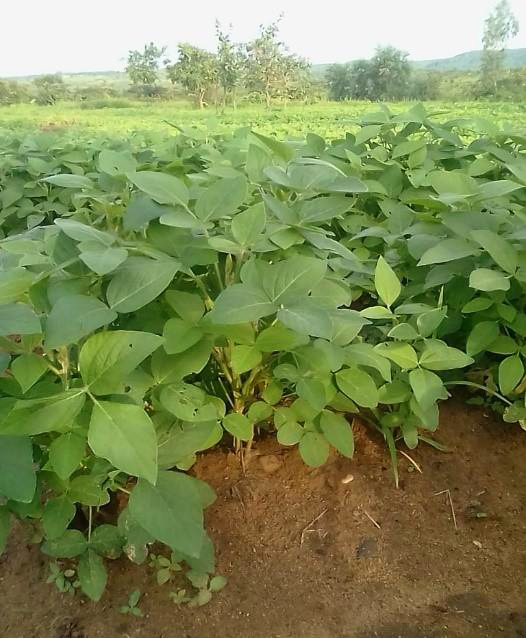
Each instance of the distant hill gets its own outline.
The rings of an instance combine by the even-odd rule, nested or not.
[[[471,51],[462,53],[452,57],[432,60],[410,61],[414,68],[423,70],[434,71],[479,71],[482,57],[482,50],[478,51]],[[505,68],[512,69],[526,67],[526,48],[520,48],[518,49],[509,49],[505,51]],[[317,64],[312,66],[313,74],[317,77],[322,77],[330,64]]]

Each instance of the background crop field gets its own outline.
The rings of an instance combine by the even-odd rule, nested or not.
[[[198,110],[183,102],[155,102],[149,103],[120,100],[121,107],[105,106],[113,104],[111,100],[101,100],[98,106],[103,108],[87,108],[77,103],[60,103],[50,106],[27,104],[0,107],[0,131],[25,129],[64,130],[70,133],[100,133],[108,135],[148,131],[161,133],[170,129],[166,121],[182,126],[198,126],[216,130],[229,129],[248,126],[261,132],[279,137],[304,137],[307,132],[313,132],[330,139],[356,129],[356,120],[364,114],[378,110],[378,105],[370,102],[322,102],[310,105],[297,105],[267,109],[262,106],[250,106],[217,111],[213,108]],[[438,102],[426,102],[425,106],[430,114],[436,113],[443,120],[461,117],[484,118],[501,127],[509,125],[516,129],[526,129],[526,104],[519,103],[473,102],[452,103]],[[411,104],[406,101],[388,105],[395,112],[405,111]]]

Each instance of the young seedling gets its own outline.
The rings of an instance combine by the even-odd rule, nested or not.
[[[143,617],[143,612],[138,606],[139,601],[141,596],[140,590],[135,590],[129,594],[127,605],[121,606],[119,610],[121,614],[127,614],[132,615],[138,617]]]
[[[72,596],[74,595],[76,590],[80,585],[79,581],[75,577],[77,572],[73,569],[62,570],[57,563],[51,563],[49,566],[50,574],[46,582],[49,583],[53,583],[60,593],[66,593]]]
[[[175,572],[181,571],[181,566],[177,561],[174,553],[172,553],[169,559],[164,556],[152,554],[150,557],[150,567],[156,571],[156,578],[158,585],[163,585],[173,579]]]

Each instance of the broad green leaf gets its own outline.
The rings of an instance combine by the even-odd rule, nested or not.
[[[411,396],[411,389],[409,385],[398,379],[390,383],[385,384],[379,388],[379,403],[390,405],[403,403],[409,400]]]
[[[201,552],[204,537],[202,504],[200,493],[194,478],[179,472],[160,471],[156,486],[143,479],[139,480],[129,499],[129,511],[138,524],[142,527],[158,541],[167,545],[174,551],[180,552],[190,557],[198,558]]]
[[[95,552],[89,548],[81,557],[78,564],[77,571],[78,578],[82,591],[92,600],[96,602],[100,600],[106,587],[107,579],[107,572],[102,558]]]
[[[329,339],[333,332],[333,327],[329,313],[324,308],[320,308],[318,304],[307,298],[296,304],[291,304],[277,312],[278,319],[287,327],[301,335],[309,335],[322,338]]]
[[[299,442],[299,452],[305,464],[311,467],[319,467],[325,463],[329,454],[329,445],[325,437],[320,433],[313,431],[306,431]]]
[[[463,306],[461,311],[466,314],[470,313],[474,313],[483,311],[487,309],[493,305],[493,300],[486,297],[478,297],[473,299],[467,303]]]
[[[378,370],[385,381],[391,382],[391,365],[389,360],[377,353],[372,345],[367,343],[357,343],[349,345],[345,349],[345,355],[347,363],[353,367],[363,365]]]
[[[386,335],[392,339],[404,341],[410,341],[417,340],[419,336],[418,332],[408,323],[403,322],[394,326]]]
[[[0,435],[17,436],[35,435],[48,432],[68,429],[73,425],[75,417],[80,413],[85,401],[84,390],[74,389],[50,396],[42,398],[26,400],[18,400],[3,420],[0,421]]]
[[[340,452],[344,456],[352,459],[354,452],[354,441],[352,429],[350,425],[343,415],[328,411],[323,411],[320,418],[320,426],[323,433],[328,442]]]
[[[72,500],[86,506],[99,507],[108,503],[110,499],[107,489],[102,489],[101,484],[102,478],[91,475],[77,475],[70,480],[68,494]]]
[[[98,160],[98,165],[101,171],[112,176],[123,176],[129,173],[135,172],[137,166],[137,162],[130,153],[114,151],[109,149],[104,149],[99,153]]]
[[[487,351],[498,354],[507,355],[515,354],[519,349],[519,345],[514,339],[509,336],[505,335],[499,335],[496,340],[489,345],[486,349]]]
[[[444,319],[446,317],[447,309],[443,308],[438,308],[418,315],[417,320],[417,327],[419,332],[422,337],[428,337],[437,329]]]
[[[119,393],[124,385],[125,377],[130,373],[147,357],[164,343],[162,337],[151,333],[130,331],[112,331],[95,334],[87,340],[80,351],[79,360],[79,369],[84,382],[94,394],[106,394]]]
[[[27,437],[0,436],[0,495],[6,498],[25,503],[30,503],[33,499],[36,487],[36,474],[33,465],[33,452],[31,440]]]
[[[255,321],[263,317],[273,314],[276,310],[275,306],[261,289],[254,288],[246,284],[235,284],[223,290],[215,302],[214,307],[210,315],[213,322],[220,324],[228,324],[243,323],[249,321]]]
[[[186,322],[182,319],[172,318],[165,323],[163,331],[163,336],[165,340],[164,345],[165,351],[169,354],[175,354],[183,352],[197,343],[202,338],[203,334],[202,330],[191,323]]]
[[[415,369],[410,371],[409,376],[409,381],[415,397],[423,411],[427,411],[435,404],[437,400],[447,398],[447,392],[440,377],[429,370],[423,369]]]
[[[82,189],[91,188],[95,185],[92,180],[86,176],[70,174],[60,174],[44,178],[40,181],[46,182],[59,187]]]
[[[303,336],[301,336],[290,330],[278,322],[278,323],[267,328],[260,332],[256,340],[256,348],[262,352],[271,352],[291,350],[306,343],[307,339]]]
[[[287,421],[280,426],[277,432],[277,441],[282,445],[290,446],[299,443],[304,434],[304,428],[295,421]]]
[[[298,396],[306,401],[314,408],[319,411],[323,409],[327,403],[327,396],[325,386],[322,382],[317,379],[311,378],[301,378],[296,385],[296,392]]]
[[[470,256],[476,255],[479,251],[476,245],[463,239],[445,239],[437,241],[435,245],[425,251],[418,263],[421,266],[452,261]]]
[[[142,477],[155,484],[157,477],[157,438],[154,426],[150,418],[142,408],[136,405],[102,401],[94,404],[88,434],[88,443],[95,454],[110,461],[115,467],[133,476]]]
[[[386,306],[391,307],[401,293],[401,285],[397,276],[389,265],[381,255],[377,262],[374,279],[376,290],[380,298]]]
[[[115,525],[103,524],[97,527],[93,530],[89,544],[91,549],[92,549],[98,554],[111,559],[116,559],[122,554],[122,547],[124,543],[124,539],[119,530]]]
[[[250,133],[261,142],[276,155],[283,160],[289,162],[295,155],[294,147],[291,145],[271,137],[265,136],[254,131]]]
[[[496,340],[499,334],[499,324],[494,321],[483,321],[476,324],[473,328],[468,337],[466,345],[466,351],[468,355],[473,356],[482,352]]]
[[[268,419],[272,416],[273,412],[272,408],[269,404],[262,401],[256,401],[251,404],[247,413],[249,420],[253,423],[259,423]]]
[[[436,371],[462,368],[473,363],[473,359],[460,350],[449,346],[443,341],[432,339],[427,339],[421,354],[419,362],[421,366],[427,369]]]
[[[34,280],[34,274],[21,267],[17,267],[0,273],[0,304],[9,304],[21,298],[30,288]]]
[[[214,421],[224,415],[224,404],[220,410],[216,401],[222,403],[219,399],[209,396],[199,387],[186,383],[180,382],[168,385],[161,391],[160,398],[161,403],[165,409],[183,421],[190,422],[201,422]]]
[[[247,183],[244,176],[220,179],[209,186],[206,186],[202,193],[196,202],[195,211],[198,218],[203,222],[232,216],[245,200],[247,196]]]
[[[174,205],[178,204],[184,206],[188,205],[189,194],[188,189],[182,180],[171,175],[150,171],[142,171],[128,174],[128,178],[137,188],[151,197],[152,199],[160,204],[170,204]]]
[[[8,304],[0,306],[0,336],[41,334],[41,326],[39,320],[30,306],[21,304]]]
[[[85,455],[86,441],[84,437],[74,432],[66,432],[52,441],[49,450],[49,460],[53,469],[60,479],[66,481],[79,467],[81,462]]]
[[[41,548],[42,552],[47,555],[56,558],[74,558],[84,553],[87,548],[87,542],[85,536],[78,530],[72,529],[66,531],[58,538],[48,540],[44,542]]]
[[[192,347],[182,353],[175,355],[167,355],[162,348],[153,354],[151,364],[153,377],[157,384],[164,384],[176,382],[193,373],[198,373],[204,368],[208,361],[212,351],[214,340],[205,338]]]
[[[79,256],[80,260],[94,272],[102,276],[107,274],[115,270],[127,260],[128,252],[125,248],[105,247],[97,245],[101,247],[96,249],[95,245],[90,245],[88,250],[86,243],[82,247],[82,251]]]
[[[146,227],[150,221],[160,218],[164,214],[168,213],[171,209],[160,205],[144,194],[140,193],[131,196],[127,209],[124,211],[123,220],[124,231],[132,230],[136,231]]]
[[[55,219],[55,223],[67,236],[80,242],[92,241],[102,245],[103,246],[109,246],[115,241],[115,237],[108,233],[97,229],[89,225],[70,219],[58,218],[60,219]]]
[[[381,343],[374,347],[375,352],[388,359],[389,359],[405,370],[409,370],[415,368],[418,364],[418,360],[416,352],[410,344],[397,342],[398,343]]]
[[[347,368],[335,374],[337,385],[342,392],[354,401],[357,405],[367,408],[375,408],[378,404],[378,390],[371,376],[365,372],[356,368]]]
[[[380,319],[393,320],[394,316],[390,309],[383,306],[370,306],[360,311],[360,315],[365,318],[375,320],[375,319],[380,320]]]
[[[162,293],[171,282],[179,268],[179,264],[174,261],[149,259],[144,257],[130,257],[117,270],[111,280],[106,292],[107,301],[111,308],[121,313],[128,313],[139,309],[152,301]]]
[[[480,192],[480,199],[483,201],[494,198],[503,197],[519,189],[524,188],[524,186],[510,180],[493,180],[484,183],[479,186]]]
[[[498,372],[498,379],[501,392],[505,395],[511,394],[516,386],[520,383],[524,375],[524,366],[521,359],[518,355],[506,357],[499,365]]]
[[[223,427],[234,437],[244,441],[249,441],[253,436],[253,425],[246,416],[236,413],[231,413],[222,419]]]
[[[238,375],[253,369],[261,362],[262,356],[260,350],[253,346],[241,345],[237,345],[232,348],[231,361],[232,368]]]
[[[173,467],[180,461],[186,457],[193,455],[197,452],[211,448],[221,440],[224,432],[220,424],[215,420],[212,421],[185,423],[179,428],[175,427],[171,429],[169,435],[159,443],[158,456],[158,461],[160,469],[167,469]]]
[[[184,321],[195,324],[201,319],[205,311],[205,307],[203,302],[199,295],[191,293],[175,290],[168,290],[165,294],[165,298],[167,302]]]
[[[440,194],[456,194],[466,196],[475,195],[478,190],[478,186],[476,180],[464,173],[457,171],[451,171],[437,170],[431,172],[428,177],[430,185]]]
[[[500,272],[485,268],[480,268],[472,271],[469,280],[469,287],[482,291],[489,292],[500,290],[508,291],[510,287],[510,279]]]
[[[263,287],[270,300],[278,305],[296,301],[298,297],[307,295],[324,277],[328,266],[325,261],[309,257],[296,256],[279,262],[269,268],[263,281]]]
[[[16,358],[11,365],[11,370],[15,379],[19,384],[24,394],[37,382],[48,369],[48,364],[44,357],[36,354],[23,354]]]
[[[263,203],[259,203],[234,216],[232,220],[231,230],[235,240],[242,246],[250,246],[256,241],[265,228],[266,220],[266,215]]]
[[[42,517],[42,523],[47,539],[52,540],[62,536],[75,516],[76,509],[74,503],[65,495],[50,499],[45,504]]]
[[[98,329],[113,322],[117,317],[117,313],[109,309],[105,304],[95,297],[85,295],[74,294],[61,297],[53,306],[47,317],[44,333],[46,348],[54,349],[80,341],[84,337]]]
[[[470,234],[474,240],[481,245],[484,250],[491,256],[495,263],[508,273],[512,274],[516,271],[518,264],[518,259],[517,254],[512,244],[493,232],[488,230],[475,230]]]

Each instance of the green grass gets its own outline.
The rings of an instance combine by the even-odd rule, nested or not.
[[[7,130],[63,129],[76,135],[80,133],[125,134],[136,132],[169,132],[170,128],[165,120],[183,127],[194,126],[211,127],[218,130],[251,127],[263,133],[273,134],[281,138],[290,137],[303,137],[306,131],[315,132],[327,138],[335,138],[355,129],[357,117],[378,109],[378,105],[367,102],[300,104],[276,107],[268,110],[261,106],[242,106],[235,111],[229,108],[223,112],[212,107],[201,111],[184,102],[172,101],[146,103],[131,101],[128,108],[83,108],[77,103],[62,103],[52,106],[42,106],[27,104],[0,108],[0,132]],[[526,106],[519,103],[487,103],[475,102],[453,103],[431,102],[425,104],[429,113],[441,112],[441,119],[464,117],[480,117],[488,119],[500,126],[511,124],[514,129],[526,129]],[[396,113],[406,110],[411,105],[405,102],[389,105]]]

